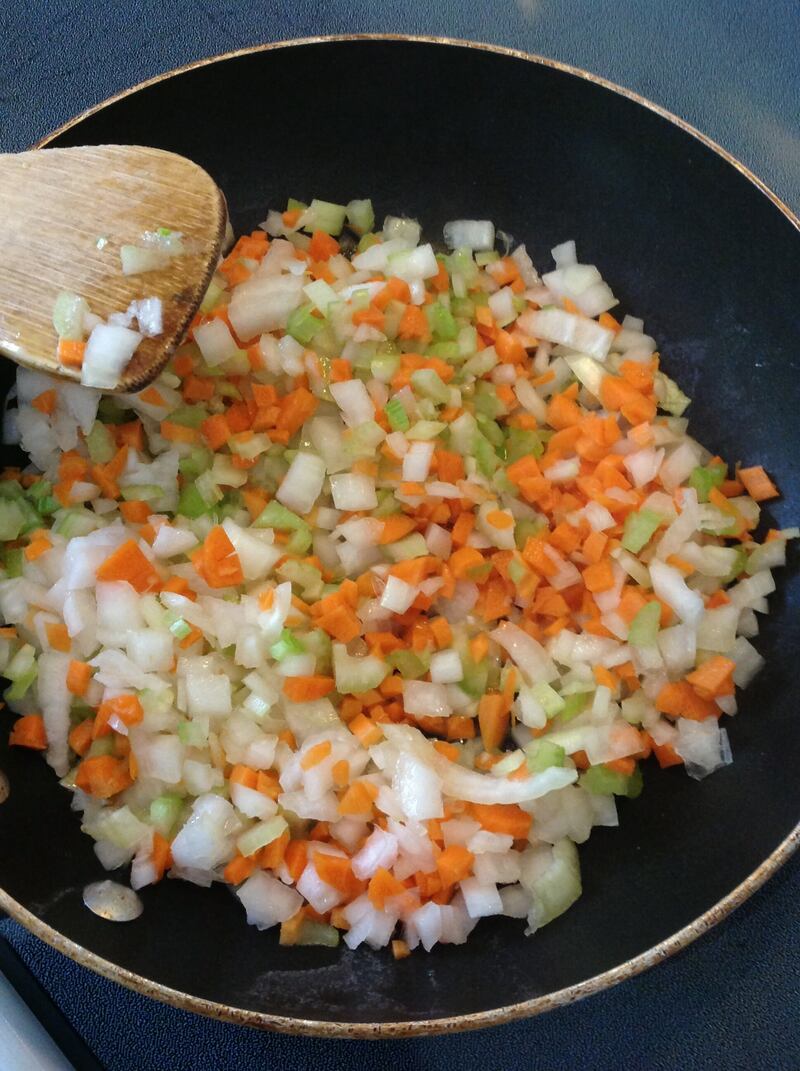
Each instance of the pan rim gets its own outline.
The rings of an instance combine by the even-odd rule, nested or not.
[[[576,1002],[639,974],[691,944],[737,908],[769,879],[800,846],[800,821],[771,853],[734,889],[690,923],[642,953],[606,971],[558,991],[500,1007],[460,1015],[431,1019],[352,1023],[299,1018],[240,1008],[177,991],[122,967],[76,943],[40,919],[0,887],[0,908],[41,940],[83,966],[134,991],[176,1007],[235,1024],[273,1030],[288,1034],[334,1038],[367,1039],[421,1036],[498,1026]],[[675,114],[639,94],[582,68],[510,47],[443,36],[368,33],[315,36],[261,43],[192,61],[120,91],[86,109],[37,141],[32,148],[44,148],[59,136],[114,103],[162,81],[221,61],[273,50],[315,44],[333,44],[354,41],[418,43],[479,50],[538,64],[588,81],[643,106],[692,136],[732,166],[777,208],[800,234],[800,219],[781,198],[728,150]]]

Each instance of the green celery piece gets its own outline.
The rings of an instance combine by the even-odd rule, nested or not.
[[[332,662],[332,642],[330,636],[321,629],[315,629],[303,635],[302,642],[306,651],[314,655],[316,662],[316,672],[322,674],[330,674]]]
[[[473,402],[476,416],[481,415],[492,421],[506,412],[505,407],[495,391],[494,385],[481,380],[476,385],[476,390]]]
[[[169,422],[196,429],[200,427],[203,422],[208,416],[207,410],[201,406],[195,405],[180,407],[172,411],[169,416]]]
[[[295,944],[299,946],[316,946],[336,948],[340,941],[340,933],[336,928],[328,924],[309,919],[304,919]]]
[[[585,709],[590,697],[590,693],[574,693],[563,697],[564,706],[559,715],[559,721],[563,723],[568,721],[579,714]]]
[[[287,554],[294,555],[305,555],[311,547],[313,540],[310,528],[306,528],[295,531],[289,539],[285,548]]]
[[[463,676],[457,687],[473,698],[478,698],[487,692],[489,673],[489,663],[487,658],[476,663],[471,657],[462,655]]]
[[[535,431],[512,427],[508,431],[506,442],[506,454],[508,464],[512,464],[523,457],[530,456],[537,458],[543,455],[544,449],[541,440]]]
[[[358,234],[363,235],[371,231],[374,226],[375,220],[371,199],[351,200],[346,207],[346,215],[348,226]]]
[[[425,351],[427,355],[437,357],[450,362],[463,361],[463,357],[457,341],[440,341],[430,344]]]
[[[455,340],[458,334],[458,326],[452,314],[448,308],[438,301],[424,307],[430,330],[437,341],[450,341]]]
[[[446,404],[450,397],[450,391],[434,369],[419,369],[412,372],[411,383],[413,390],[437,404]]]
[[[208,740],[208,724],[201,721],[184,720],[179,723],[178,728],[178,736],[182,743],[187,746],[202,748],[207,746]]]
[[[475,307],[473,301],[469,298],[463,298],[453,297],[450,306],[452,314],[456,317],[471,320],[474,315]]]
[[[37,677],[38,668],[35,662],[25,673],[18,677],[4,693],[5,700],[11,702],[19,700],[23,698]]]
[[[25,527],[26,515],[21,505],[13,499],[0,500],[0,541],[12,541],[17,539]]]
[[[307,563],[303,563],[293,559],[288,559],[278,567],[277,572],[281,579],[290,581],[301,589],[301,595],[305,601],[315,602],[322,594],[323,584],[321,572],[313,566]]]
[[[625,519],[622,543],[623,548],[634,554],[638,553],[650,540],[664,519],[661,515],[650,509],[643,509],[637,512],[630,513]]]
[[[689,476],[689,486],[696,490],[699,502],[708,502],[710,493],[713,488],[720,486],[727,476],[727,466],[718,463],[713,465],[696,467]]]
[[[627,776],[610,770],[605,766],[592,766],[581,775],[578,783],[592,793],[607,795],[612,794],[636,799],[641,792],[643,781],[640,767],[637,765],[633,775]]]
[[[309,302],[292,311],[289,316],[286,329],[288,334],[303,345],[308,345],[323,325],[323,321],[313,315],[314,306]]]
[[[364,252],[381,240],[380,235],[373,233],[368,233],[361,236],[357,248],[357,252],[360,253]]]
[[[184,457],[179,460],[179,470],[181,474],[191,479],[195,479],[211,467],[213,456],[211,451],[204,447],[197,446],[192,448],[191,452],[188,456]]]
[[[391,652],[387,657],[387,662],[400,673],[405,680],[415,680],[421,678],[429,670],[430,658],[427,652],[416,652],[405,649],[401,649]]]
[[[540,533],[546,525],[546,522],[534,519],[524,518],[517,521],[515,525],[514,535],[516,547],[520,550],[524,549],[528,539],[534,537]]]
[[[483,435],[481,431],[476,431],[473,440],[473,452],[479,471],[485,476],[491,476],[500,465],[500,461],[492,445],[487,438]]]
[[[179,821],[184,805],[184,801],[180,796],[173,794],[165,794],[152,800],[149,810],[149,821],[165,838],[170,839]]]
[[[394,543],[386,545],[383,549],[392,561],[398,562],[426,556],[429,552],[423,536],[419,532],[413,533]]]
[[[340,234],[344,224],[347,211],[346,206],[314,198],[307,211],[312,218],[309,222],[304,224],[303,228],[307,230],[319,230],[334,236]]]
[[[7,578],[14,578],[22,575],[23,561],[23,552],[22,548],[17,547],[15,548],[5,548],[3,555],[3,561]]]
[[[627,643],[640,647],[650,647],[656,644],[660,621],[661,607],[658,601],[651,600],[637,612],[630,625]]]
[[[533,773],[539,773],[551,767],[564,767],[566,755],[565,749],[561,746],[545,739],[531,741],[525,750],[528,769]]]
[[[266,505],[264,509],[254,521],[252,527],[259,528],[276,528],[282,531],[301,531],[309,527],[301,517],[278,502],[274,500]]]
[[[270,648],[270,653],[276,661],[281,661],[290,656],[305,653],[305,646],[295,635],[290,629],[283,628],[280,637]]]
[[[390,398],[385,407],[387,419],[393,431],[406,431],[410,426],[409,418],[405,409],[401,401],[396,398]]]
[[[287,201],[287,206],[286,211],[305,211],[308,207],[307,203],[304,202],[291,197],[289,197]]]
[[[182,618],[178,618],[169,625],[169,630],[173,636],[179,640],[185,639],[192,632],[192,627]]]
[[[554,717],[562,712],[565,708],[566,704],[565,699],[560,696],[557,691],[544,681],[537,681],[532,688],[532,693],[535,699],[540,703],[549,719]]]
[[[197,488],[195,484],[187,484],[182,490],[177,504],[176,513],[187,517],[193,519],[208,513],[211,507],[207,503]]]
[[[480,412],[476,416],[477,425],[480,431],[489,441],[496,450],[504,450],[505,446],[505,438],[501,429],[494,419]]]
[[[128,485],[120,489],[122,498],[127,501],[151,501],[159,498],[164,495],[164,490],[161,486],[149,484],[142,485]]]
[[[109,755],[113,753],[114,747],[113,739],[110,735],[93,740],[85,757],[92,758]]]
[[[89,433],[86,437],[86,443],[90,458],[95,464],[104,464],[111,460],[116,452],[116,444],[107,426],[99,421],[95,421]]]

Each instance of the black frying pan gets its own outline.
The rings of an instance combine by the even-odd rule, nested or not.
[[[378,211],[418,216],[435,239],[447,218],[488,216],[526,245],[541,266],[554,243],[575,237],[583,261],[599,264],[616,292],[661,343],[665,367],[695,399],[688,413],[701,440],[730,460],[764,463],[786,493],[770,519],[785,527],[800,516],[800,467],[797,462],[800,241],[797,219],[737,162],[672,117],[583,73],[499,49],[416,40],[349,39],[266,47],[190,68],[123,95],[61,130],[47,144],[140,143],[176,150],[208,168],[228,197],[235,228],[250,228],[289,196],[340,201],[371,195]],[[464,947],[447,946],[395,963],[386,951],[279,948],[275,935],[246,927],[241,907],[221,885],[207,890],[171,880],[144,891],[145,914],[132,924],[109,925],[83,908],[80,891],[102,871],[57,780],[39,757],[0,744],[0,764],[11,780],[11,797],[0,809],[0,905],[51,944],[111,978],[184,1007],[254,1025],[329,1035],[371,1036],[482,1026],[537,1012],[602,988],[643,969],[691,941],[754,890],[797,846],[800,804],[798,699],[800,695],[800,584],[786,572],[757,642],[769,666],[742,698],[740,716],[728,724],[736,762],[698,784],[679,770],[648,769],[643,797],[620,805],[620,830],[597,829],[581,851],[585,895],[567,914],[528,940],[517,920],[484,920]],[[14,369],[4,361],[1,373],[9,383]]]

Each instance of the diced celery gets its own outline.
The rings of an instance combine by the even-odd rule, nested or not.
[[[12,541],[17,539],[25,526],[26,515],[19,503],[12,499],[0,500],[0,541]]]
[[[303,345],[308,345],[323,325],[322,321],[313,314],[314,307],[310,302],[293,310],[289,316],[286,329],[289,335]]]
[[[727,470],[727,465],[717,463],[703,467],[699,466],[694,469],[690,475],[688,484],[697,491],[698,500],[703,503],[708,502],[710,493],[713,488],[719,487],[726,478]]]
[[[96,420],[86,438],[86,445],[92,462],[101,464],[109,462],[116,452],[116,444],[112,435],[107,426]]]
[[[480,431],[476,431],[473,439],[472,448],[472,452],[475,458],[479,471],[485,476],[491,476],[500,465],[500,461],[492,445]]]
[[[7,578],[14,578],[22,575],[24,557],[22,548],[16,547],[12,548],[8,547],[3,550],[3,562]]]
[[[656,389],[655,393],[658,400],[658,407],[676,417],[681,416],[690,403],[691,399],[681,391],[676,383],[662,372],[658,371],[655,375]]]
[[[36,679],[38,670],[35,662],[26,672],[14,679],[12,685],[5,691],[4,696],[5,700],[13,702],[23,698],[33,683]],[[8,667],[5,672],[5,676],[9,676]]]
[[[278,502],[274,500],[268,503],[260,514],[253,522],[252,527],[259,528],[275,528],[282,531],[306,530],[309,526],[301,517]]]
[[[399,649],[391,652],[386,659],[394,669],[398,670],[403,678],[409,680],[415,680],[421,678],[428,670],[430,663],[430,658],[427,652],[417,652],[407,649]]]
[[[427,545],[423,536],[419,533],[412,534],[394,543],[388,545],[383,548],[392,561],[397,562],[426,556],[428,552]]]
[[[313,539],[310,528],[306,528],[295,531],[289,539],[286,545],[286,553],[292,555],[303,555],[310,549]]]
[[[276,571],[280,578],[285,581],[289,581],[301,588],[301,596],[307,601],[316,601],[322,594],[323,583],[321,572],[312,565],[290,559],[281,564]]]
[[[661,515],[650,509],[643,509],[637,512],[632,512],[625,518],[622,542],[623,548],[634,554],[638,553],[649,541],[664,519]]]
[[[114,743],[111,735],[93,740],[90,745],[85,757],[90,758],[94,758],[112,754],[114,749]]]
[[[179,470],[181,474],[191,479],[195,479],[210,467],[213,459],[211,451],[204,447],[192,447],[191,453],[187,456],[179,459]]]
[[[406,436],[409,440],[422,441],[430,441],[438,436],[447,429],[447,425],[439,421],[431,420],[418,420],[414,425],[407,430]]]
[[[182,489],[176,509],[176,513],[191,518],[196,518],[208,512],[211,507],[205,500],[198,490],[195,484],[188,484]]]
[[[169,625],[169,630],[176,639],[183,640],[192,633],[192,626],[187,623],[184,618],[178,618]]]
[[[390,671],[390,666],[379,658],[369,655],[361,657],[349,655],[344,644],[333,644],[333,666],[337,691],[341,694],[360,694],[378,687]]]
[[[344,224],[347,211],[346,206],[317,199],[313,199],[310,205],[303,215],[301,225],[307,231],[319,230],[334,236],[340,234]]]
[[[180,819],[184,806],[184,801],[180,796],[173,794],[166,794],[153,799],[149,808],[149,821],[161,835],[170,840]]]
[[[348,226],[359,235],[364,235],[374,227],[375,219],[371,199],[350,200],[346,208],[346,215]]]
[[[425,351],[427,355],[438,357],[449,362],[459,362],[464,359],[457,341],[438,341],[429,345]]]
[[[458,687],[466,694],[473,698],[478,698],[486,692],[488,684],[489,670],[488,658],[476,663],[470,656],[462,654],[462,667],[463,675]]]
[[[164,490],[161,486],[149,484],[144,484],[140,485],[128,485],[120,489],[122,498],[127,501],[152,501],[164,496]]]
[[[383,429],[374,421],[368,421],[361,424],[345,433],[344,442],[345,451],[351,458],[374,458],[378,447],[385,437]]]
[[[386,353],[381,353],[371,359],[370,366],[370,370],[373,377],[384,383],[388,383],[394,375],[399,367],[400,359],[396,354]],[[387,416],[388,414],[388,404],[387,406]]]
[[[199,309],[201,313],[206,314],[216,307],[225,292],[223,287],[217,281],[212,279],[201,303]]]
[[[53,528],[54,532],[63,536],[68,539],[78,536],[84,536],[102,526],[102,521],[93,513],[88,510],[80,508],[61,510],[54,521]]]
[[[409,418],[405,409],[401,401],[397,398],[390,398],[385,407],[385,410],[388,422],[393,431],[406,431],[410,426]]]
[[[304,919],[295,943],[298,946],[307,946],[338,947],[340,940],[340,933],[334,926],[311,919]]]
[[[80,340],[84,338],[84,331],[85,315],[91,311],[85,299],[71,292],[62,292],[57,295],[53,310],[53,325],[59,337],[70,340]]]
[[[437,301],[425,307],[426,315],[430,329],[435,339],[439,341],[450,341],[457,339],[459,328],[449,308]]]
[[[543,708],[548,718],[552,718],[561,713],[565,708],[566,704],[564,699],[548,684],[542,681],[537,681],[532,688],[532,693],[534,697],[540,704]]]
[[[531,742],[525,749],[528,768],[532,773],[539,773],[551,767],[564,767],[566,753],[563,747],[545,739],[539,739]]]
[[[331,671],[332,644],[330,636],[321,629],[315,629],[303,635],[302,641],[305,651],[314,655],[316,662],[316,672],[326,674]]]
[[[508,431],[506,442],[507,462],[511,464],[526,456],[540,457],[544,451],[541,440],[535,431],[512,427]]]
[[[636,766],[634,773],[628,776],[609,769],[604,765],[590,767],[579,777],[579,784],[594,794],[625,796],[632,799],[638,797],[642,788],[642,776],[640,766]]]
[[[270,653],[275,660],[280,661],[290,656],[304,653],[305,649],[304,645],[289,628],[283,628],[280,637],[270,648]]]
[[[208,416],[208,411],[203,407],[198,405],[178,407],[169,414],[169,421],[184,426],[197,429]]]
[[[411,384],[414,390],[437,404],[446,404],[450,396],[450,392],[435,370],[431,369],[419,369],[411,373]]]
[[[558,716],[561,723],[567,722],[582,712],[585,708],[590,697],[590,693],[578,692],[562,697],[564,705]]]
[[[243,856],[250,856],[275,840],[290,828],[287,822],[281,815],[275,815],[267,820],[256,824],[238,837],[236,844],[239,851]]]
[[[381,240],[379,235],[374,233],[368,233],[361,236],[357,248],[357,252],[360,253],[364,252]]]
[[[660,621],[661,607],[659,601],[653,600],[645,604],[637,613],[629,626],[628,643],[640,647],[650,647],[656,644]]]

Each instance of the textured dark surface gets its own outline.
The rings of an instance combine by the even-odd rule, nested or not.
[[[516,1056],[522,1066],[529,1066],[536,1053],[541,1067],[570,1066],[586,1062],[594,1066],[618,1066],[621,1053],[630,1066],[710,1066],[721,1061],[727,1066],[739,1066],[738,1060],[790,1067],[797,1064],[798,1036],[791,1026],[791,1009],[798,976],[785,965],[793,960],[776,955],[776,947],[789,953],[796,941],[788,894],[784,906],[772,905],[770,898],[780,895],[771,889],[758,898],[757,905],[745,909],[749,933],[737,931],[738,919],[677,962],[656,973],[576,1008],[566,1009],[536,1022],[489,1033],[478,1039],[445,1039],[439,1042],[402,1043],[393,1052],[398,1066],[424,1066],[436,1062],[470,1065],[466,1052],[479,1053],[481,1062],[490,1066],[514,1066]],[[654,215],[644,203],[639,212],[633,211],[624,241],[609,241],[607,234],[592,224],[592,214],[602,214],[603,183],[624,175],[624,159],[615,161],[615,169],[598,181],[589,197],[583,201],[572,191],[565,194],[572,211],[566,224],[570,233],[587,236],[581,247],[587,254],[595,254],[602,245],[602,263],[610,280],[624,282],[618,289],[646,317],[654,332],[667,341],[665,351],[671,355],[672,365],[686,378],[687,372],[697,371],[696,383],[688,376],[688,387],[697,389],[697,416],[703,421],[704,437],[717,448],[741,449],[744,442],[757,448],[768,461],[781,462],[781,439],[765,429],[741,437],[731,417],[731,408],[741,392],[741,377],[726,391],[728,420],[715,423],[707,407],[715,378],[699,374],[698,357],[709,363],[722,358],[726,349],[748,343],[747,296],[740,288],[729,303],[738,315],[728,314],[720,304],[710,303],[717,309],[708,325],[695,313],[695,320],[681,308],[672,309],[666,294],[651,311],[649,295],[652,284],[648,270],[631,270],[631,248],[647,248],[649,260],[654,255],[667,260],[661,271],[678,275],[688,272],[688,285],[702,291],[709,266],[703,262],[704,251],[693,247],[695,227],[706,225],[714,232],[706,218],[721,208],[731,208],[728,191],[718,197],[713,174],[705,176],[708,184],[703,200],[692,209],[698,217],[692,222],[690,213],[680,213],[679,243],[655,226]],[[58,959],[53,973],[53,954],[37,952],[37,969],[62,1005],[88,1034],[109,1065],[116,1068],[201,1066],[209,1060],[201,1056],[203,1045],[220,1056],[215,1066],[225,1067],[254,1057],[267,1067],[293,1059],[296,1067],[306,1066],[312,1060],[324,1066],[326,1056],[330,1066],[346,1066],[365,1059],[363,1046],[260,1038],[228,1028],[192,1020],[192,1029],[185,1028],[186,1016],[143,1003],[140,998],[124,995]],[[689,853],[676,860],[666,852],[655,861],[660,870],[657,888],[664,890],[661,911],[644,913],[653,917],[644,920],[656,934],[662,921],[668,933],[685,910],[688,919],[696,908],[707,906],[702,897],[730,888],[730,884],[758,859],[758,849],[752,859],[742,847],[731,853],[724,853],[705,876],[697,904],[684,900],[676,907],[679,894],[703,867],[702,830],[717,821],[720,838],[728,820],[730,829],[742,824],[740,816],[720,815],[718,801],[727,771],[690,793],[663,782],[663,793],[656,784],[646,811],[644,802],[626,815],[625,843],[630,849],[646,841],[650,827],[654,838],[667,834],[674,824],[693,829]],[[507,190],[487,157],[486,173],[472,194],[464,193],[466,207],[475,196],[475,207],[500,201],[497,217],[512,229],[531,227],[531,215],[524,212],[526,198]],[[76,1011],[87,1005],[73,979],[78,974],[89,988],[107,999],[89,1001],[96,1008],[102,1003],[110,1018],[136,1019],[137,1048],[127,1043],[123,1031],[103,1031],[102,1024]],[[592,870],[594,887],[587,890],[588,910],[606,880],[613,880],[615,868],[605,845],[624,854],[624,845],[617,841],[599,840],[584,853],[587,870]],[[147,1014],[154,1028],[160,1024],[183,1044],[156,1057],[146,1043],[141,1016]],[[433,196],[422,202],[406,191],[414,188],[399,176],[396,184],[397,196],[406,196],[410,203],[399,206],[419,212],[425,220],[439,217],[445,209]],[[629,924],[613,931],[622,934],[618,950],[620,960],[636,946],[643,925],[630,901],[625,913],[631,917]],[[757,746],[756,725],[743,719],[735,725],[734,746],[755,753]],[[774,838],[785,828],[785,815],[799,810],[791,799],[792,786],[788,783],[783,794],[783,807],[775,808],[770,835]],[[776,293],[788,292],[788,285],[782,289],[769,263],[753,248],[751,268],[757,278],[771,279]],[[565,236],[558,226],[552,234],[546,221],[536,219],[537,234],[533,246],[540,254],[552,240]],[[627,127],[621,143],[636,165],[647,164],[648,152],[636,152],[636,136]],[[721,231],[752,223],[750,213],[727,215],[722,211],[717,225]],[[782,315],[779,302],[775,312],[782,325],[775,330],[789,340],[794,313],[788,301]],[[761,245],[774,246],[775,236],[769,233],[769,217],[764,217],[755,229]],[[514,984],[506,966],[499,959],[495,966],[500,987]],[[663,159],[653,151],[649,179],[656,188]],[[767,759],[754,754],[753,776],[768,777]],[[550,969],[562,978],[557,958],[559,948],[553,928]],[[798,174],[787,157],[784,193],[788,193]],[[445,149],[456,150],[445,132],[432,158],[442,157]],[[228,174],[217,172],[225,187],[240,181],[233,168]],[[771,918],[773,930],[762,924],[750,926],[754,913]],[[766,692],[752,692],[752,710],[765,704]],[[374,1055],[376,1061],[390,1059],[385,1046],[365,1051]],[[621,71],[609,70],[596,63],[595,68],[634,85]],[[153,22],[153,47],[164,43],[162,31]],[[718,977],[737,979],[720,992],[719,980],[711,980],[721,966]],[[157,141],[164,120],[153,120],[151,140]],[[392,187],[383,197],[383,208],[395,207]],[[573,958],[576,944],[561,947],[562,958]],[[702,162],[696,165],[703,172],[703,154],[692,145],[689,153]],[[679,205],[684,192],[678,182],[671,194]],[[238,43],[229,36],[216,42],[219,48]],[[778,420],[791,403],[788,394],[778,410]],[[264,167],[272,168],[271,147],[265,150]],[[588,65],[590,61],[579,54],[571,55],[560,55]],[[791,876],[782,876],[780,888],[791,890]],[[639,888],[630,888],[627,895],[636,902],[641,896]],[[635,168],[628,175],[632,191],[638,185]],[[546,52],[538,42],[526,39],[522,44]],[[247,213],[257,207],[243,199],[237,199]],[[472,31],[477,35],[502,39],[504,34]],[[535,189],[534,175],[528,182],[526,197]],[[431,149],[425,146],[425,164],[431,164]],[[721,132],[705,123],[706,129],[720,138]],[[466,32],[466,28],[453,25],[449,32]],[[526,114],[520,114],[520,129],[525,129]],[[290,171],[288,177],[296,183],[303,180]],[[77,856],[72,860],[77,872],[82,864]],[[459,956],[450,959],[458,974]],[[29,956],[31,947],[41,948],[30,942],[23,951]],[[30,78],[30,70],[21,70],[22,80]],[[512,93],[510,107],[521,107]],[[729,966],[714,961],[729,956]],[[663,102],[676,108],[676,101],[661,98]],[[687,810],[681,815],[679,803],[681,797]],[[739,777],[744,771],[740,762],[735,769]],[[48,78],[52,100],[58,99]],[[12,938],[20,938],[19,931],[12,927]],[[328,190],[328,196],[339,196],[337,189]],[[294,185],[291,192],[309,192]],[[692,861],[692,843],[699,855]],[[46,122],[26,139],[40,133]],[[282,84],[291,83],[291,70]],[[285,35],[296,31],[287,24]],[[61,910],[70,914],[67,902],[56,914]],[[275,117],[276,128],[280,130],[280,117]],[[280,186],[271,186],[282,193],[288,192]],[[43,86],[36,86],[36,93],[44,93]],[[208,959],[201,948],[199,959]],[[663,290],[664,274],[658,284]],[[779,269],[788,273],[789,264]],[[70,93],[80,92],[74,87],[69,88]],[[269,191],[268,179],[262,185]],[[668,261],[671,246],[673,262]],[[336,29],[329,22],[325,29]],[[368,24],[358,28],[377,28]],[[680,256],[679,244],[686,252]],[[70,97],[74,109],[76,97]],[[623,866],[622,855],[616,861]],[[546,953],[539,947],[540,958]],[[342,189],[341,195],[353,192]],[[797,875],[796,865],[790,873]]]

